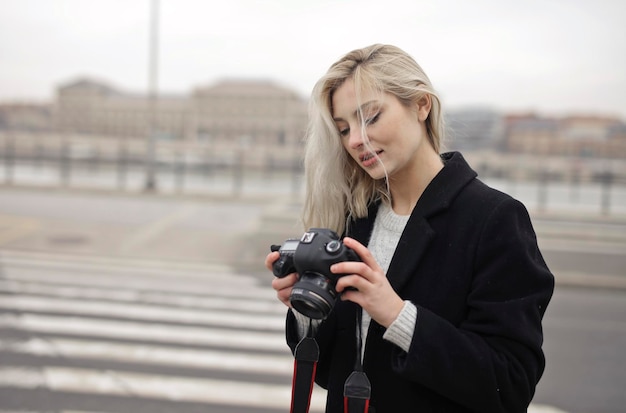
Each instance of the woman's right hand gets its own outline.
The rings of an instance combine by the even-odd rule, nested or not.
[[[272,280],[272,287],[277,293],[277,297],[282,303],[291,308],[290,298],[291,292],[293,285],[297,282],[298,278],[298,273],[292,273],[282,278],[276,277]],[[273,264],[280,256],[278,252],[272,252],[267,255],[265,261],[265,267],[273,273]]]

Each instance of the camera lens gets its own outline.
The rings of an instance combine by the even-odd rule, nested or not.
[[[328,280],[319,274],[305,273],[293,287],[290,299],[291,304],[296,311],[312,319],[323,319],[327,317],[331,310],[336,299],[336,292],[333,287],[328,284]]]
[[[315,297],[314,293],[309,292],[309,296],[307,299],[303,299],[303,297],[296,298],[292,298],[291,303],[294,308],[300,313],[312,319],[323,319],[329,314],[330,310],[324,301],[319,298],[321,297]]]

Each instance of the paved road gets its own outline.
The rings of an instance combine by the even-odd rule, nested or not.
[[[289,404],[292,360],[283,338],[284,310],[269,287],[260,285],[255,278],[231,272],[226,268],[194,264],[183,264],[125,259],[110,259],[72,255],[1,251],[2,271],[0,283],[0,410],[38,412],[199,412],[232,413],[236,412],[273,413],[284,411]],[[315,400],[315,411],[321,411],[321,393]]]
[[[79,412],[177,411],[248,412],[268,413],[284,411],[289,398],[291,358],[285,349],[282,334],[284,309],[275,300],[265,272],[258,265],[270,244],[298,234],[299,229],[291,222],[298,205],[254,200],[208,202],[204,200],[14,190],[4,188],[0,194],[0,410]],[[584,225],[585,231],[574,237],[577,221],[558,221],[539,216],[537,228],[544,253],[557,277],[558,287],[545,321],[548,367],[537,392],[533,412],[554,411],[551,405],[573,413],[615,413],[623,410],[626,379],[623,352],[626,336],[625,243],[621,242],[623,223],[592,222]],[[315,398],[324,396],[319,388]]]
[[[603,289],[592,289],[562,286],[557,288],[544,320],[544,349],[547,360],[546,371],[538,387],[534,402],[547,403],[573,413],[622,413],[626,404],[626,358],[623,353],[626,348],[626,294],[625,290]]]
[[[286,411],[289,404],[292,358],[283,342],[284,307],[276,301],[272,290],[252,277],[230,272],[226,267],[128,259],[112,259],[55,253],[51,254],[4,250],[0,254],[2,264],[0,280],[0,411],[83,413],[110,412],[192,413],[209,411],[213,413],[276,413]],[[311,412],[323,412],[324,391],[316,387]],[[546,405],[533,404],[531,413],[558,411]]]

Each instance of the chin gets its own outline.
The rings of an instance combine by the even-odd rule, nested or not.
[[[381,180],[386,178],[386,175],[384,169],[379,167],[378,167],[371,169],[367,169],[366,171],[370,177],[374,180]]]

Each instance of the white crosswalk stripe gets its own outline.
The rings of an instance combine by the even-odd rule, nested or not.
[[[54,411],[61,413],[157,412],[249,412],[270,413],[287,411],[290,402],[293,359],[284,342],[284,308],[268,285],[263,285],[254,277],[235,273],[230,268],[210,265],[0,250],[0,361],[0,413],[32,413]],[[313,393],[311,412],[323,412],[325,392],[316,386]],[[528,413],[565,413],[547,406],[532,405]],[[54,410],[48,405],[53,394],[61,395]],[[13,401],[13,394],[23,394]],[[84,400],[101,400],[90,404]]]
[[[291,393],[292,358],[284,342],[284,308],[268,285],[261,285],[255,277],[237,274],[225,267],[174,263],[158,263],[139,260],[0,251],[0,354],[8,362],[0,366],[0,389],[31,391],[42,389],[65,395],[115,397],[134,401],[133,410],[143,400],[166,400],[171,402],[200,403],[207,406],[206,411],[239,411],[280,412],[288,410]],[[6,406],[0,397],[0,412],[8,412],[19,407],[19,411],[47,411],[45,406]],[[311,411],[323,411],[323,390],[316,388]],[[57,411],[87,413],[67,397],[67,405]],[[107,411],[105,403],[96,410],[103,413]],[[186,412],[182,406],[176,411]]]

